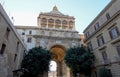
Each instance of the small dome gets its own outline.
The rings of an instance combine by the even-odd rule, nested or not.
[[[53,8],[53,11],[58,11],[56,4]]]
[[[57,6],[56,5],[52,8],[54,9],[49,13],[54,14],[64,15],[60,12],[59,13]]]

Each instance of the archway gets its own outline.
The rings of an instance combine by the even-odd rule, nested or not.
[[[57,75],[56,76],[57,71],[56,73],[57,66],[57,63],[55,61],[51,60],[50,62],[49,69],[48,77],[56,77]]]
[[[56,46],[52,46],[50,50],[51,50],[52,54],[52,60],[56,62],[57,63],[57,67],[56,71],[57,73],[57,77],[63,77],[63,64],[64,62],[63,61],[65,53],[65,47],[64,47],[60,45],[54,45]]]

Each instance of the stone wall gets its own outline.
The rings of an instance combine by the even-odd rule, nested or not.
[[[4,10],[0,4],[0,77],[13,77],[13,71],[19,69],[20,67],[20,65],[26,50],[26,48],[24,44],[18,34],[16,30],[13,26],[13,25],[10,20],[9,18]]]

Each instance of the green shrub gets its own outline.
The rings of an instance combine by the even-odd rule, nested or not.
[[[104,67],[103,67],[99,69],[99,76],[102,77],[112,77],[112,75],[110,71],[108,71],[110,70]]]

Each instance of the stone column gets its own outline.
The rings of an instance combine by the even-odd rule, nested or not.
[[[47,21],[47,25],[46,23],[47,27],[45,28],[48,28],[48,18]]]
[[[61,30],[62,28],[62,19],[61,21]]]
[[[56,26],[55,21],[55,20],[54,18],[54,23],[53,27],[55,30],[55,24]]]
[[[69,22],[67,20],[67,30],[69,30]]]
[[[39,25],[41,28],[41,23],[40,25],[41,19],[39,17],[37,20],[38,27]]]
[[[57,64],[57,77],[63,77],[62,64],[62,62],[60,60]]]
[[[73,22],[73,29],[71,30],[75,30],[75,22]]]

